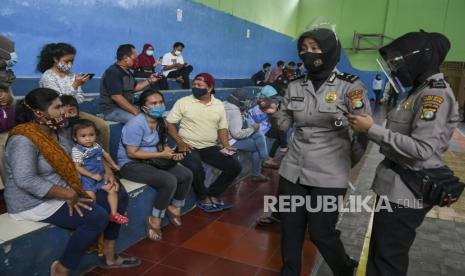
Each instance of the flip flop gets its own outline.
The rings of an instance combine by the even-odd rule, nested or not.
[[[102,269],[126,268],[129,268],[139,266],[141,263],[140,259],[135,257],[125,257],[119,256],[115,254],[115,263],[109,266],[106,262],[105,257],[100,257],[98,261],[98,267]]]

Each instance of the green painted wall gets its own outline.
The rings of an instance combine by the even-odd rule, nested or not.
[[[377,52],[373,51],[352,52],[352,48],[354,32],[365,33],[383,33],[387,36],[395,38],[407,32],[422,29],[426,31],[434,31],[444,33],[451,40],[452,48],[447,57],[447,61],[465,61],[465,36],[464,32],[465,24],[465,0],[193,0],[205,5],[294,37],[298,36],[316,17],[323,16],[334,21],[337,25],[337,33],[354,67],[364,70],[377,70],[376,62]]]
[[[416,31],[420,29],[444,33],[450,39],[452,47],[447,57],[447,61],[465,61],[465,36],[463,30],[465,26],[465,0],[301,0],[299,4],[299,16],[297,26],[297,33],[304,31],[307,25],[319,16],[324,16],[335,21],[337,25],[337,33],[354,67],[364,70],[377,70],[375,59],[377,55],[376,51],[366,51],[355,53],[351,52],[354,32],[365,33],[383,33],[387,36],[395,38],[410,31]]]
[[[290,36],[293,37],[296,35],[298,15],[299,0],[192,0],[194,1],[235,16],[249,21]]]

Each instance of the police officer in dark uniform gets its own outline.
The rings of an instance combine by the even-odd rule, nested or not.
[[[439,67],[444,60],[450,47],[449,41],[444,35],[437,33],[414,32],[403,35],[378,51],[391,71],[389,77],[400,93],[407,92],[407,96],[387,116],[386,128],[374,124],[371,116],[348,116],[354,131],[367,134],[370,140],[378,144],[382,153],[386,158],[377,168],[373,186],[374,193],[387,197],[392,211],[383,209],[374,214],[367,269],[367,276],[402,276],[407,274],[408,264],[408,252],[415,238],[415,231],[420,226],[431,207],[418,200],[403,180],[403,173],[398,173],[398,166],[413,171],[419,171],[444,167],[442,156],[448,147],[459,118],[458,104],[450,87],[445,81]]]
[[[318,199],[324,196],[341,197],[345,195],[348,187],[350,169],[363,155],[368,140],[362,136],[355,140],[351,135],[348,121],[343,114],[347,112],[357,114],[362,113],[371,114],[370,107],[367,97],[367,91],[357,76],[342,73],[335,68],[340,58],[341,46],[333,29],[318,26],[299,36],[297,49],[307,71],[307,75],[290,83],[278,111],[271,115],[272,123],[277,125],[283,132],[295,124],[295,130],[291,139],[288,152],[282,161],[279,171],[280,175],[278,193],[280,197],[287,196],[309,197],[312,209],[316,207]],[[296,208],[295,212],[280,212],[282,232],[282,256],[283,260],[282,275],[301,275],[301,257],[305,234],[308,228],[312,240],[335,275],[353,275],[357,263],[348,256],[340,239],[340,233],[336,228],[338,210],[326,212],[322,209],[310,213],[304,205]],[[359,150],[354,154],[354,148]]]

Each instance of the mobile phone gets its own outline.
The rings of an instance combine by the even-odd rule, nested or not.
[[[225,148],[224,148],[220,150],[220,152],[226,155],[231,156],[235,154],[236,152],[232,150]]]
[[[344,108],[338,104],[336,104],[336,108],[342,112],[344,116],[348,116],[350,113]]]
[[[86,73],[83,75],[88,75],[89,76],[89,80],[90,80],[96,75],[93,73]]]

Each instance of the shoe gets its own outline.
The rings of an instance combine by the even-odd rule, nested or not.
[[[196,206],[206,212],[210,213],[219,212],[223,210],[219,205],[212,203],[207,203],[199,201],[196,205],[198,205]]]
[[[252,176],[251,179],[252,182],[266,182],[270,181],[270,178],[266,176],[262,175],[258,175],[260,176]]]
[[[270,161],[268,160],[263,162],[262,167],[264,167],[274,169],[278,169],[280,164],[275,161]]]

